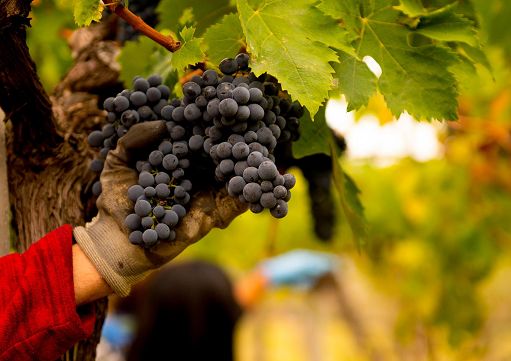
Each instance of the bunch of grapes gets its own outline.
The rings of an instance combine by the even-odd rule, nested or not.
[[[291,102],[274,77],[264,74],[258,77],[250,71],[248,54],[242,53],[233,58],[224,59],[219,66],[222,75],[211,69],[183,84],[183,98],[168,101],[170,92],[158,76],[151,76],[147,80],[140,77],[134,79],[133,90],[125,90],[113,98],[106,99],[104,106],[108,113],[109,122],[102,130],[91,133],[89,143],[93,146],[103,146],[100,153],[103,159],[116,142],[133,124],[149,120],[161,119],[166,121],[169,136],[144,160],[139,160],[136,165],[139,176],[138,183],[129,188],[128,196],[134,203],[134,212],[126,218],[125,224],[130,230],[130,242],[148,248],[160,242],[169,242],[175,239],[175,228],[185,215],[194,191],[201,189],[200,183],[216,182],[219,186],[225,186],[230,195],[249,205],[252,212],[258,213],[267,208],[274,217],[282,219],[288,212],[287,203],[291,197],[290,189],[296,184],[293,174],[280,174],[275,162],[275,150],[280,146],[287,146],[299,137],[299,119],[303,114],[303,107],[297,102]],[[90,165],[95,171],[102,168],[94,166],[96,160]]]

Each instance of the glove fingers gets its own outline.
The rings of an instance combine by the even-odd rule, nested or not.
[[[169,135],[166,125],[164,121],[151,121],[136,124],[130,128],[130,130],[118,141],[118,148],[124,149],[124,150],[129,161],[135,153],[140,150],[155,144],[160,141],[165,137]]]

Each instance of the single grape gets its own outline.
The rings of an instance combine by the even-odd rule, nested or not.
[[[144,194],[144,188],[138,184],[134,185],[133,185],[128,188],[128,197],[131,201],[135,202],[138,198],[139,197]]]
[[[170,94],[170,90],[168,86],[162,84],[157,86],[158,90],[160,90],[161,95],[162,99],[168,100],[167,99],[169,98]]]
[[[249,90],[243,87],[237,87],[232,91],[233,99],[239,104],[244,104],[248,103],[250,98],[250,94]]]
[[[263,94],[261,90],[256,87],[250,87],[249,92],[249,101],[252,103],[256,103],[260,102],[263,98]]]
[[[145,93],[141,91],[134,91],[130,96],[130,102],[137,108],[142,106],[145,105],[148,99]]]
[[[150,186],[144,188],[144,196],[148,198],[151,198],[155,196],[156,195],[156,191],[154,187]]]
[[[185,120],[184,113],[185,107],[181,106],[177,106],[172,112],[172,119],[177,122],[181,122]]]
[[[124,111],[121,116],[121,122],[124,126],[129,128],[130,127],[139,122],[140,118],[140,117],[139,113],[135,110],[131,109],[127,109],[129,110]]]
[[[267,180],[263,180],[265,181],[262,181],[260,185],[261,185],[261,189],[263,193],[268,192],[270,192],[274,190],[274,187],[272,182]]]
[[[279,173],[278,172],[277,168],[273,162],[271,161],[264,161],[259,165],[258,169],[258,173],[259,177],[263,180],[270,180],[270,181],[274,180]]]
[[[220,71],[224,74],[230,75],[235,73],[238,69],[238,64],[235,59],[229,58],[225,58],[220,62],[219,67]]]
[[[234,86],[229,82],[223,82],[218,85],[216,89],[217,95],[217,97],[220,101],[228,98],[232,98],[232,92],[234,88]]]
[[[183,93],[188,97],[192,99],[194,99],[201,94],[201,86],[194,82],[188,82],[183,85]]]
[[[195,100],[195,104],[201,109],[206,107],[208,103],[208,101],[204,95],[199,95]]]
[[[189,159],[185,158],[181,159],[180,159],[178,163],[178,166],[184,169],[185,169],[189,168],[191,163]]]
[[[262,194],[261,188],[259,184],[249,182],[251,183],[247,183],[243,189],[243,195],[246,200],[251,203],[254,203],[259,202],[260,198]]]
[[[186,214],[186,210],[182,205],[178,204],[172,206],[172,210],[178,215],[179,219],[183,218]]]
[[[165,183],[161,183],[157,185],[156,184],[155,190],[156,194],[160,199],[164,199],[170,196],[170,190],[167,184]]]
[[[98,196],[100,195],[102,191],[102,187],[100,181],[96,181],[93,185],[92,187],[92,191],[93,195]]]
[[[150,87],[150,83],[145,79],[143,78],[138,78],[133,82],[133,86],[134,90],[139,91],[145,92]]]
[[[150,152],[148,159],[150,164],[154,166],[158,166],[161,165],[164,156],[162,152],[158,150],[157,150]]]
[[[134,209],[136,214],[141,217],[144,217],[150,214],[152,207],[150,203],[148,201],[140,199],[136,201]]]
[[[216,155],[221,159],[229,158],[232,154],[232,145],[228,142],[221,142],[216,149]]]
[[[236,176],[242,176],[244,171],[248,166],[248,165],[247,161],[239,161],[235,163],[234,171]]]
[[[244,141],[243,142],[239,142],[233,145],[232,150],[232,154],[235,159],[239,160],[246,159],[250,152],[249,147]]]
[[[174,196],[178,198],[183,198],[187,192],[185,190],[182,186],[176,186],[174,189]]]
[[[143,187],[153,186],[155,181],[154,180],[154,176],[150,173],[146,171],[144,171],[139,174],[139,176],[138,183]]]
[[[238,106],[237,101],[231,98],[227,98],[222,100],[219,104],[219,112],[225,117],[231,117],[235,116],[238,110]]]
[[[285,177],[279,174],[273,181],[274,188],[275,187],[281,185],[283,186],[285,182]]]
[[[176,156],[177,158],[181,158],[185,157],[188,153],[188,146],[187,142],[183,141],[178,141],[173,144],[172,154]]]
[[[240,107],[239,105],[237,112],[235,116],[236,120],[242,122],[247,121],[250,117],[250,109],[249,107],[245,105],[241,105]]]
[[[178,168],[172,172],[172,177],[176,179],[179,179],[184,176],[184,170],[182,168]]]
[[[216,87],[212,86],[206,86],[203,90],[203,94],[207,100],[209,100],[215,97],[216,97]]]
[[[183,127],[179,125],[173,126],[170,132],[170,135],[173,141],[175,141],[180,140],[184,138],[186,134],[186,129]]]
[[[228,191],[230,195],[237,196],[243,192],[243,189],[246,184],[245,180],[240,176],[236,176],[232,178],[231,178],[228,184]]]
[[[178,164],[178,158],[173,154],[168,154],[164,156],[162,163],[163,166],[166,170],[173,171],[175,170]]]
[[[169,238],[170,234],[170,230],[169,226],[163,223],[160,223],[156,225],[155,230],[157,232],[159,240],[166,240]]]
[[[231,174],[234,170],[234,162],[230,159],[224,159],[220,162],[219,167],[220,171],[225,175],[227,175]]]
[[[250,167],[249,165],[243,172],[243,176],[244,180],[248,183],[252,182],[256,182],[259,180],[258,169],[254,167]]]
[[[142,232],[138,230],[135,230],[129,234],[129,242],[135,245],[141,245],[143,242]]]
[[[218,82],[218,75],[214,70],[210,69],[208,70],[207,70],[203,73],[202,78],[204,82],[204,85],[209,86],[216,86]]]
[[[105,124],[102,128],[101,132],[102,134],[104,139],[111,137],[115,132],[115,127],[111,124]]]
[[[258,104],[249,104],[248,107],[250,111],[250,118],[248,118],[252,121],[258,121],[263,119],[264,117],[264,109]]]
[[[102,131],[96,130],[95,130],[89,134],[88,138],[88,142],[90,146],[95,147],[100,147],[102,146],[105,139],[104,135],[103,135]]]
[[[237,87],[242,87],[248,90],[249,86],[248,88],[249,81],[248,78],[242,76],[240,77],[236,77],[231,83]]]
[[[157,205],[157,206],[153,208],[153,215],[158,218],[158,219],[163,217],[165,214],[165,210],[163,206],[159,205]]]
[[[174,227],[178,222],[179,221],[179,217],[177,213],[173,210],[166,210],[161,222],[169,226],[170,227]]]
[[[194,103],[187,105],[184,111],[184,116],[186,120],[190,121],[194,121],[200,118],[202,114],[202,113],[198,106]]]
[[[145,247],[150,247],[156,244],[158,240],[158,235],[156,231],[152,229],[147,229],[143,232],[142,237]]]
[[[207,108],[207,113],[213,117],[216,117],[219,113],[219,109],[218,109],[220,101],[218,98],[214,98],[208,103]]]
[[[163,107],[160,112],[163,119],[167,121],[168,121],[172,120],[172,116],[173,110],[176,108],[171,105],[167,105]]]
[[[155,176],[155,182],[158,184],[169,184],[170,182],[170,177],[168,174],[168,173],[161,171],[162,172],[158,172]]]
[[[276,198],[279,199],[285,199],[287,196],[288,190],[282,185],[277,185],[273,190],[273,192]]]
[[[282,218],[287,215],[288,211],[288,205],[285,200],[279,199],[276,206],[270,210],[270,214],[271,213],[273,217],[278,218]]]
[[[286,189],[291,189],[295,186],[296,182],[296,181],[295,177],[291,174],[289,173],[287,173],[283,175],[284,179],[284,184],[283,184]]]
[[[180,186],[184,188],[186,190],[184,191],[190,192],[192,189],[192,182],[190,180],[186,179],[182,181],[181,180]]]
[[[250,153],[247,158],[247,162],[250,167],[254,167],[258,168],[263,161],[264,161],[264,157],[262,153],[258,151],[254,151]]]
[[[113,112],[114,110],[114,98],[112,97],[108,97],[108,98],[104,100],[103,105],[103,109],[104,109],[109,112]]]
[[[148,89],[146,93],[147,99],[149,102],[154,103],[158,102],[161,98],[162,95],[159,89],[155,87],[152,87]]]
[[[164,154],[165,155],[166,155],[172,152],[172,144],[170,141],[166,140],[163,140],[158,147],[158,150]]]
[[[262,194],[260,200],[260,204],[265,208],[272,208],[276,206],[277,204],[277,200],[274,195],[273,192],[267,192]]]
[[[264,209],[264,207],[259,203],[252,203],[249,208],[250,208],[251,211],[256,214],[259,213],[261,213]]]
[[[193,151],[197,151],[201,149],[202,149],[204,142],[204,137],[200,135],[194,135],[192,136],[191,136],[188,142],[189,148]]]
[[[257,141],[257,133],[253,131],[247,131],[244,136],[244,139],[247,144],[249,144]]]
[[[101,159],[96,159],[92,160],[89,166],[90,170],[94,172],[100,173],[103,169],[104,165],[104,161]]]
[[[181,205],[185,205],[189,203],[191,198],[191,197],[187,192],[184,197],[176,199],[176,202]]]
[[[239,53],[235,58],[235,59],[240,70],[248,70],[249,58],[248,54],[244,53]]]
[[[119,113],[120,113],[128,109],[129,105],[129,101],[126,97],[122,96],[116,96],[114,100],[114,110]]]
[[[141,218],[141,224],[142,228],[147,229],[151,228],[154,226],[154,222],[152,217],[148,216]]]
[[[145,120],[154,120],[156,119],[156,115],[149,106],[145,105],[138,108],[137,111],[139,115],[140,119]]]

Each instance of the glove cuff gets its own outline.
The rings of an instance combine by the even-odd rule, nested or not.
[[[106,216],[102,216],[84,227],[75,227],[73,230],[74,237],[82,250],[93,264],[103,278],[118,296],[125,297],[130,293],[132,285],[142,280],[149,272],[141,272],[131,267],[130,260],[125,260],[121,258],[125,251],[120,247],[137,247],[126,242],[126,236],[119,228],[115,221],[110,217]]]

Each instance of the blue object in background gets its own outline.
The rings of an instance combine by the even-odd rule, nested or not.
[[[108,314],[105,320],[102,331],[102,336],[112,347],[117,349],[121,349],[129,345],[134,337],[135,325],[134,318],[129,315],[117,314]]]
[[[318,278],[330,272],[336,267],[338,267],[340,263],[338,258],[331,254],[306,250],[294,250],[262,262],[259,266],[263,273],[268,279],[272,285],[278,286],[285,285],[308,287],[312,286]]]

